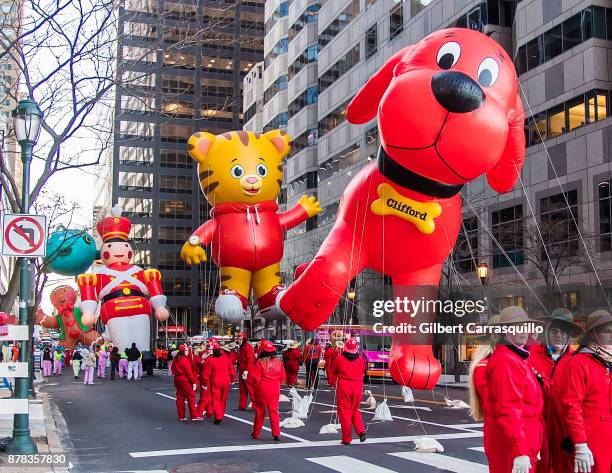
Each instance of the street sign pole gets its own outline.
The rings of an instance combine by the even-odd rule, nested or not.
[[[29,413],[23,414],[14,414],[14,420],[13,435],[6,448],[7,453],[30,454],[37,453],[37,447],[31,438],[29,424]],[[30,260],[26,257],[20,257],[19,262],[20,279],[19,300],[19,325],[28,325],[28,303],[30,292],[30,276],[29,272]],[[26,215],[29,211],[29,191],[30,166],[34,142],[27,140],[21,143],[23,172],[22,187],[22,212]],[[29,378],[15,378],[15,399],[28,399],[28,392]],[[31,340],[21,341],[21,346],[19,354],[19,362],[28,362],[28,347]],[[29,370],[32,370],[31,360],[29,360]]]

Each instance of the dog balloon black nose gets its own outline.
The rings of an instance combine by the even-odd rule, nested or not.
[[[467,113],[478,109],[484,100],[484,93],[478,84],[467,75],[460,72],[452,71],[444,71],[434,75],[432,79],[432,90],[435,97],[442,107],[453,113]]]

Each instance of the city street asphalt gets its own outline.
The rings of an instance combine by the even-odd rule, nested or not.
[[[172,379],[162,371],[138,381],[95,379],[95,384],[86,386],[74,379],[69,369],[61,376],[49,377],[41,388],[49,394],[58,427],[58,433],[70,456],[74,472],[92,473],[130,472],[171,473],[315,473],[389,473],[407,471],[422,473],[445,471],[461,473],[484,473],[488,471],[482,447],[482,425],[469,418],[467,409],[451,409],[446,406],[445,398],[466,400],[467,391],[439,386],[433,391],[414,391],[415,403],[403,403],[400,386],[378,381],[369,386],[379,403],[386,396],[394,420],[390,422],[373,422],[373,411],[362,403],[364,422],[368,423],[368,440],[362,444],[356,439],[351,446],[340,445],[340,434],[319,434],[320,427],[334,421],[334,394],[323,379],[315,396],[305,427],[282,430],[281,442],[274,442],[269,430],[264,430],[260,440],[253,440],[250,435],[253,418],[253,411],[236,411],[238,394],[237,385],[232,386],[225,420],[219,425],[213,425],[211,421],[181,423],[177,420]],[[444,453],[424,454],[414,452],[414,440],[426,436],[436,439],[444,446]],[[291,416],[291,403],[284,402],[280,404],[281,420]]]

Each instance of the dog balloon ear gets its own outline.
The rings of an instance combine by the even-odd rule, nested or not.
[[[396,53],[368,80],[351,101],[347,108],[347,119],[349,123],[356,124],[362,124],[368,122],[376,116],[378,106],[387,88],[393,77],[394,70],[396,66],[400,61],[413,47],[409,47],[401,50]]]
[[[509,192],[517,182],[525,157],[524,111],[520,97],[517,93],[515,105],[508,115],[509,125],[507,141],[503,152],[499,160],[495,166],[487,172],[487,180],[492,189],[500,193]]]

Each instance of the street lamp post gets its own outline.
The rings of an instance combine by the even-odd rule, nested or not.
[[[477,275],[481,282],[481,287],[483,300],[486,300],[486,293],[485,291],[488,273],[489,268],[487,264],[483,262],[478,265],[476,269]],[[481,315],[481,322],[485,322],[484,318],[487,318],[488,310]],[[488,301],[487,306],[488,308]]]
[[[20,101],[12,114],[14,122],[15,137],[21,148],[21,154],[23,174],[22,179],[21,213],[28,214],[30,205],[29,198],[30,190],[29,186],[30,168],[34,146],[38,140],[43,114],[35,101],[27,99]],[[7,453],[28,454],[37,453],[37,448],[30,435],[29,422],[29,414],[14,414],[14,420],[13,435],[6,448]],[[28,325],[28,301],[30,297],[30,260],[25,257],[20,257],[19,262],[20,285],[19,290],[19,325]],[[28,392],[29,378],[15,378],[15,399],[28,399]],[[19,357],[19,362],[29,362],[29,372],[33,369],[31,361],[28,356],[27,344],[31,342],[31,336],[29,340],[21,342]]]

